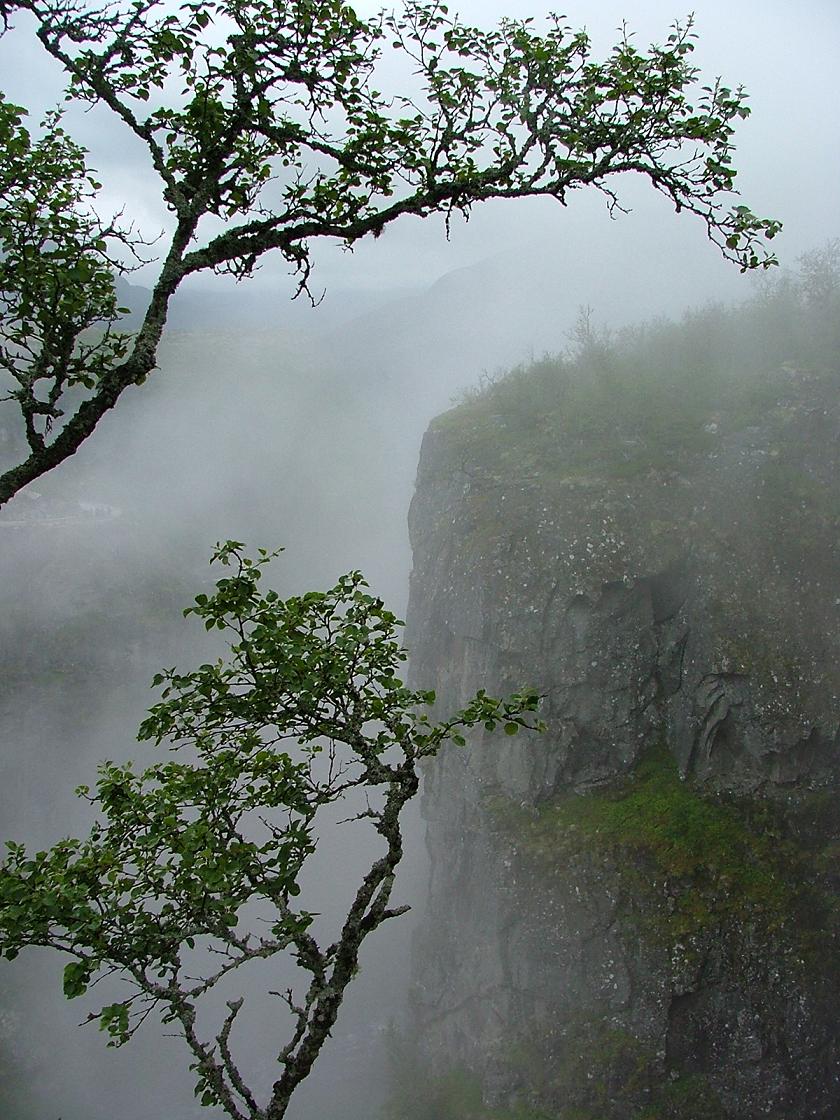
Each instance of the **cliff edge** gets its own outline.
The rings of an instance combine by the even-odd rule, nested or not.
[[[586,336],[576,362],[544,361],[508,377],[434,421],[424,440],[410,522],[414,558],[408,632],[414,684],[435,688],[445,710],[481,687],[499,693],[529,684],[544,694],[545,736],[499,741],[488,735],[438,759],[426,775],[424,805],[432,864],[429,911],[416,943],[412,1033],[398,1066],[395,1114],[410,1120],[725,1120],[827,1120],[840,1114],[840,1040],[835,1027],[840,988],[840,413],[836,351],[788,302],[784,324],[766,299],[742,313],[705,313],[676,328],[661,327],[614,346]],[[761,315],[773,326],[755,333]]]

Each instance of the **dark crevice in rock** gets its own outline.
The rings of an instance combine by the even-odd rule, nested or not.
[[[687,561],[681,561],[668,569],[639,581],[649,590],[654,624],[659,626],[674,619],[683,607],[690,594],[690,573]]]

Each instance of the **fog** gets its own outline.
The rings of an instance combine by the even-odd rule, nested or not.
[[[407,219],[349,253],[329,244],[315,246],[313,290],[325,298],[314,308],[297,299],[284,262],[268,259],[250,282],[198,279],[176,297],[156,371],[143,387],[130,390],[78,454],[14,499],[0,516],[2,546],[1,835],[41,847],[86,828],[88,814],[73,792],[103,758],[150,757],[133,738],[152,696],[149,679],[162,665],[190,666],[207,649],[200,625],[179,614],[213,578],[206,561],[216,541],[229,538],[284,551],[271,575],[282,594],[329,586],[341,573],[358,568],[395,611],[404,613],[411,561],[406,524],[421,438],[430,420],[468,389],[521,362],[566,349],[581,307],[604,329],[682,314],[686,308],[745,299],[759,281],[721,260],[700,223],[673,210],[644,184],[628,179],[621,194],[630,212],[611,219],[601,197],[580,190],[566,208],[545,200],[487,204],[446,233],[442,219]],[[738,186],[753,209],[784,221],[777,252],[786,266],[837,232],[840,137],[836,111],[840,11],[832,0],[801,3],[697,1],[697,64],[706,74],[748,87],[753,112],[737,134]],[[194,1103],[185,1048],[150,1021],[128,1047],[109,1051],[94,1027],[76,1027],[88,1009],[61,997],[61,960],[34,950],[2,968],[0,1090],[12,1120],[178,1120],[215,1114]],[[372,937],[330,1047],[288,1114],[295,1120],[373,1120],[384,1099],[387,1029],[402,1013],[408,981],[410,937],[424,894],[423,826],[416,809],[407,825],[407,860],[395,899],[415,909]],[[102,110],[85,114],[71,106],[68,119],[106,183],[106,199],[153,234],[168,221],[141,155]],[[39,112],[59,97],[61,81],[19,19],[18,30],[0,41],[0,65],[5,92]],[[660,0],[623,4],[566,4],[569,23],[588,26],[599,49],[607,49],[624,17],[642,42],[664,39],[670,21],[686,12]],[[324,923],[340,918],[341,904],[372,847],[345,829],[331,848],[328,836],[310,887]],[[457,6],[465,19],[488,25],[501,16],[540,15],[539,5],[475,0]],[[271,1054],[266,1013],[255,988],[252,1036],[256,1054]],[[124,298],[139,311],[154,274],[151,266],[132,275]],[[390,58],[384,76],[395,90],[409,79]]]

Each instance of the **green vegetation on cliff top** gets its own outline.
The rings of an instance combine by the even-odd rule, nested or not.
[[[693,456],[713,452],[721,436],[757,423],[783,428],[786,420],[786,395],[837,377],[840,346],[840,239],[801,259],[799,274],[766,278],[751,299],[731,309],[715,305],[686,315],[680,323],[658,322],[612,335],[594,330],[588,310],[581,313],[570,355],[547,357],[492,379],[435,422],[437,429],[457,434],[456,447],[479,467],[509,477],[509,466],[519,478],[560,476],[564,479],[591,476],[628,480],[653,470],[669,470]]]
[[[835,431],[840,380],[840,240],[804,261],[798,278],[780,275],[735,309],[713,307],[686,316],[683,322],[655,324],[611,338],[599,336],[583,317],[572,356],[547,358],[491,382],[432,423],[433,447],[420,467],[448,488],[438,501],[440,540],[432,547],[457,549],[455,564],[472,584],[482,586],[508,620],[530,619],[536,627],[547,605],[573,595],[597,595],[610,583],[628,586],[688,561],[695,564],[703,594],[706,632],[717,645],[712,668],[751,675],[754,700],[770,720],[789,721],[794,710],[806,711],[819,723],[827,696],[838,693],[836,628],[825,624],[837,609],[832,591],[840,561],[840,495]]]

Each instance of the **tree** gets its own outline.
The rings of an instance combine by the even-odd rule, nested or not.
[[[94,205],[100,185],[85,163],[85,151],[62,129],[60,112],[49,114],[36,138],[24,124],[24,110],[0,98],[0,132],[6,152],[0,173],[0,299],[6,400],[18,408],[26,441],[23,460],[0,476],[0,503],[77,451],[128,386],[141,384],[153,369],[170,301],[184,278],[207,269],[247,278],[265,253],[277,250],[298,274],[298,294],[309,291],[311,242],[326,236],[350,247],[404,215],[468,214],[475,202],[546,194],[564,204],[569,193],[586,185],[604,193],[610,208],[619,207],[614,176],[636,171],[675,204],[703,219],[711,239],[745,270],[774,262],[760,245],[781,227],[735,204],[732,129],[748,112],[744,93],[717,83],[701,87],[691,60],[693,24],[675,25],[664,46],[639,52],[626,33],[604,62],[592,60],[589,39],[552,16],[543,35],[528,21],[505,19],[489,33],[462,24],[437,0],[407,0],[401,13],[363,20],[343,0],[195,0],[173,10],[162,0],[124,0],[89,8],[80,0],[0,0],[3,25],[25,12],[43,46],[69,75],[67,98],[105,105],[145,147],[173,220],[143,323],[132,337],[122,331],[112,274],[124,272],[143,243],[132,228],[98,218]],[[374,86],[376,62],[388,44],[409,56],[422,91],[416,98],[383,96]]]
[[[463,710],[437,724],[427,715],[435,694],[408,689],[395,674],[406,655],[394,637],[398,620],[368,593],[359,572],[347,575],[330,591],[281,600],[275,592],[258,590],[262,570],[272,557],[262,549],[256,562],[244,555],[240,543],[226,542],[213,557],[231,568],[211,596],[199,595],[188,611],[231,637],[229,658],[202,665],[192,673],[165,672],[154,678],[163,695],[140,727],[139,738],[167,744],[180,757],[136,773],[131,764],[103,763],[94,792],[80,789],[101,814],[86,840],[68,839],[34,856],[13,842],[0,873],[0,953],[11,960],[26,946],[50,946],[72,957],[64,970],[64,994],[80,997],[103,975],[116,974],[128,982],[132,994],[89,1015],[117,1046],[127,1042],[154,1008],[180,1031],[190,1050],[201,1104],[221,1106],[233,1120],[281,1120],[295,1087],[306,1077],[333,1026],[347,986],[356,972],[361,943],[384,922],[409,908],[389,908],[394,875],[402,855],[401,811],[418,790],[419,767],[448,741],[461,745],[468,727],[538,728],[536,694],[524,692],[499,701],[479,691]],[[234,1057],[236,1021],[244,1000],[229,1000],[208,1041],[197,1022],[207,995],[236,969],[289,952],[308,977],[306,992],[281,994],[290,1021],[288,1040],[278,1047],[279,1075],[263,1105],[245,1082]],[[323,810],[354,795],[364,793],[367,805],[349,809],[379,834],[385,847],[361,880],[336,941],[323,948],[312,933],[312,914],[296,906],[301,874],[313,851]]]

